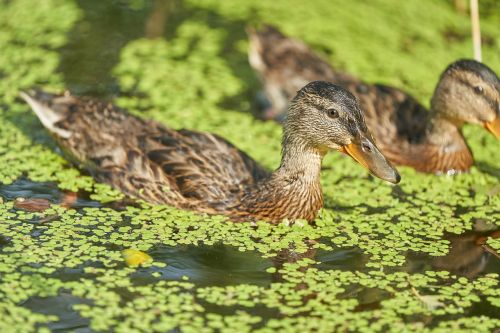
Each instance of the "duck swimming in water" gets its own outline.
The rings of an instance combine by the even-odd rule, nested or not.
[[[426,109],[407,93],[399,89],[378,84],[368,84],[350,75],[337,71],[302,42],[286,37],[275,28],[268,26],[260,30],[248,29],[250,41],[249,60],[263,82],[265,95],[271,106],[264,109],[264,118],[280,120],[284,118],[289,101],[301,86],[312,80],[323,80],[337,84],[347,89],[359,99],[367,124],[383,154],[394,164],[410,166],[421,172],[453,174],[468,171],[473,163],[473,156],[460,130],[465,123],[482,125],[500,139],[500,81],[495,72],[483,64],[473,60],[459,60],[448,66],[442,74],[432,97],[430,111]]]
[[[69,94],[55,95],[40,92],[20,94],[32,108],[44,126],[51,132],[62,149],[82,168],[89,171],[98,181],[107,183],[130,196],[158,204],[165,204],[212,214],[224,214],[237,221],[262,220],[273,222],[301,219],[313,221],[323,204],[323,198],[320,181],[321,160],[329,150],[338,150],[351,156],[377,177],[393,183],[399,182],[400,176],[374,144],[356,98],[346,90],[333,84],[324,82],[311,82],[301,89],[290,104],[282,141],[282,159],[279,168],[271,173],[226,140],[216,135],[188,130],[173,130],[153,121],[140,119],[111,104],[106,104],[86,98],[78,98]]]

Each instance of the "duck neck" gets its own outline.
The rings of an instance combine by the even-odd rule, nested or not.
[[[323,199],[320,181],[320,172],[322,159],[325,153],[308,147],[296,141],[287,140],[284,144],[281,164],[271,177],[254,187],[240,200],[241,204],[234,208],[233,212],[237,211],[240,216],[250,216],[254,219],[261,219],[278,222],[286,218],[290,220],[303,219],[312,222],[323,205]]]
[[[451,173],[467,171],[473,163],[473,156],[463,137],[462,130],[463,123],[445,117],[441,112],[432,107],[426,130],[426,143],[435,149],[425,150],[433,156],[424,159],[430,161],[427,166],[437,173]]]
[[[438,144],[445,145],[459,142],[465,144],[461,131],[464,122],[459,119],[456,115],[455,110],[457,106],[450,102],[454,99],[449,90],[449,80],[441,78],[437,85],[431,100],[431,106],[429,116],[429,120],[427,124],[426,133],[431,143],[436,145]]]
[[[465,147],[466,145],[462,133],[463,122],[455,121],[446,117],[433,105],[431,108],[426,130],[427,141],[432,144],[438,146],[447,146],[460,144],[460,146]]]
[[[304,143],[299,140],[288,140],[283,143],[282,155],[282,159],[279,167],[275,173],[277,177],[286,179],[291,183],[296,183],[302,186],[317,184],[319,188],[321,166],[322,160],[327,151],[323,151],[315,148],[309,147]]]

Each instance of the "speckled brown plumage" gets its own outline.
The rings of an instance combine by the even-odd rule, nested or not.
[[[461,132],[461,128],[464,123],[470,123],[484,125],[489,122],[489,130],[500,136],[500,81],[494,72],[486,66],[471,60],[461,60],[452,64],[444,71],[436,88],[429,112],[410,95],[399,89],[378,84],[368,84],[340,71],[336,70],[300,41],[286,37],[273,27],[267,26],[260,30],[249,29],[250,46],[249,51],[249,60],[252,66],[259,74],[263,83],[265,95],[271,106],[262,111],[265,118],[282,119],[289,101],[299,87],[311,80],[323,80],[335,83],[347,89],[359,99],[367,124],[383,153],[396,165],[408,165],[422,172],[449,173],[467,171],[473,163],[473,158]]]
[[[375,175],[392,182],[399,182],[399,175],[388,163],[373,144],[357,102],[353,96],[342,88],[323,82],[313,82],[301,90],[290,107],[288,121],[284,128],[282,159],[280,167],[273,173],[268,172],[247,155],[219,136],[182,129],[177,131],[166,127],[156,122],[140,119],[111,104],[106,104],[87,98],[78,98],[69,94],[55,95],[39,92],[21,94],[69,157],[83,169],[87,170],[99,181],[108,183],[130,196],[159,204],[167,204],[186,209],[191,209],[212,214],[225,214],[238,221],[251,220],[265,220],[276,222],[286,218],[312,221],[324,203],[319,178],[322,158],[329,149],[346,150],[361,160],[366,159],[366,165]],[[326,114],[333,107],[337,110],[336,118]],[[361,151],[361,144],[368,152]]]

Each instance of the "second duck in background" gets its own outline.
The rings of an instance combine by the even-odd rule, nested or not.
[[[331,65],[313,52],[310,48],[300,41],[286,37],[275,28],[267,26],[260,30],[248,29],[250,41],[249,54],[250,64],[258,73],[262,81],[267,105],[262,111],[262,118],[283,121],[290,100],[301,86],[312,80],[324,80],[340,85],[347,89],[359,99],[368,125],[378,145],[386,157],[395,164],[410,166],[421,172],[453,174],[469,170],[473,163],[473,156],[461,132],[463,124],[468,123],[482,125],[500,139],[500,81],[495,72],[485,65],[473,60],[459,60],[449,65],[442,74],[431,99],[431,107],[429,111],[410,95],[399,89],[379,84],[368,84],[352,76],[333,69]]]

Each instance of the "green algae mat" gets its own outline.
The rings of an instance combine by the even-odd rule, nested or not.
[[[0,0],[0,271],[0,332],[347,332],[492,332],[500,327],[499,251],[500,199],[499,142],[481,128],[465,127],[465,134],[477,161],[470,173],[451,177],[419,174],[408,168],[400,168],[403,181],[395,187],[373,178],[352,161],[333,152],[324,162],[322,181],[326,202],[315,224],[230,223],[223,217],[214,217],[128,200],[122,194],[94,181],[65,160],[29,108],[17,98],[18,90],[36,86],[55,91],[66,89],[111,100],[141,117],[152,118],[175,128],[185,127],[214,132],[227,138],[271,169],[279,164],[280,126],[255,120],[250,112],[260,84],[247,63],[245,25],[270,22],[290,35],[304,40],[333,64],[369,81],[390,84],[408,90],[427,105],[441,71],[453,60],[472,55],[469,18],[446,1],[331,1],[260,0],[256,1],[176,0],[172,1]],[[500,68],[499,2],[481,1],[484,61],[498,73]],[[123,250],[139,250],[149,255],[141,266],[127,265]]]

